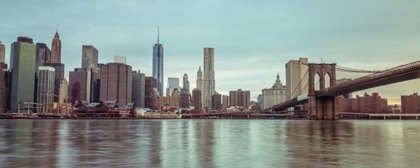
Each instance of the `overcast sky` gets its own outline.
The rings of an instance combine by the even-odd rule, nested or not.
[[[184,73],[188,73],[191,87],[195,88],[197,68],[203,65],[203,47],[215,47],[215,67],[216,91],[226,95],[231,90],[242,89],[251,91],[251,99],[255,100],[262,89],[271,87],[275,81],[276,74],[279,73],[281,81],[285,84],[285,62],[305,56],[313,63],[321,62],[336,63],[341,66],[362,69],[380,70],[415,61],[420,60],[420,0],[353,0],[349,1],[321,0],[296,1],[282,0],[246,0],[242,1],[214,0],[94,0],[85,1],[49,0],[9,0],[0,4],[0,41],[6,45],[6,63],[10,60],[10,45],[19,36],[27,36],[33,38],[35,42],[42,42],[50,45],[57,27],[62,41],[62,60],[66,67],[66,74],[68,78],[68,71],[81,66],[81,46],[86,44],[95,46],[99,51],[99,63],[113,62],[113,55],[124,55],[134,70],[140,70],[148,76],[152,76],[152,48],[157,40],[157,27],[160,27],[160,41],[164,47],[164,66],[165,86],[169,77],[179,77],[181,82]],[[370,93],[376,91],[383,97],[388,98],[390,103],[400,103],[400,94],[410,94],[419,91],[420,80],[416,80],[365,90]],[[339,73],[338,77],[356,77],[351,73]]]

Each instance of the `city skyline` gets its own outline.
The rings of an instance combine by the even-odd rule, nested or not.
[[[57,15],[43,23],[33,21],[23,16],[41,6],[48,6],[48,1],[42,3],[16,1],[1,6],[0,14],[5,15],[15,8],[23,8],[23,15],[6,18],[0,25],[0,39],[6,48],[6,63],[10,64],[10,45],[19,36],[26,36],[33,38],[35,42],[50,44],[58,25],[58,30],[62,44],[61,60],[65,65],[65,76],[69,80],[69,72],[80,65],[80,54],[82,45],[93,45],[99,50],[99,63],[111,63],[115,54],[126,55],[128,63],[136,70],[140,70],[148,76],[152,76],[151,46],[156,42],[156,27],[161,26],[161,40],[165,45],[165,78],[171,76],[181,78],[185,72],[195,77],[197,66],[202,66],[202,49],[206,46],[214,47],[216,51],[215,66],[217,86],[216,91],[226,96],[230,90],[242,89],[251,91],[251,100],[255,100],[261,90],[272,85],[272,80],[279,71],[281,81],[285,81],[285,65],[288,61],[306,57],[309,62],[319,62],[336,63],[342,66],[353,68],[380,70],[418,60],[420,53],[420,35],[418,30],[420,23],[415,17],[420,15],[420,11],[416,10],[419,2],[409,2],[402,4],[395,1],[381,1],[381,8],[376,8],[377,4],[373,2],[364,2],[362,6],[359,2],[331,2],[327,4],[313,2],[309,5],[296,2],[275,1],[256,4],[250,1],[235,5],[230,2],[179,4],[169,2],[165,5],[157,5],[158,2],[117,1],[105,2],[94,1],[90,2],[67,2],[54,5],[72,8],[93,8],[92,12],[79,14],[66,11],[55,11],[60,8],[51,9],[51,13],[40,14],[38,19],[49,18],[52,12]],[[353,93],[361,95],[365,92],[378,92],[392,104],[399,104],[401,95],[406,95],[417,92],[420,81],[415,80]],[[124,15],[131,15],[145,19],[142,15],[155,16],[155,21],[150,22],[132,23],[132,18]],[[164,12],[155,8],[166,6],[176,5],[182,9],[196,8],[183,14],[169,8]],[[115,16],[104,12],[108,10],[121,10],[126,12]],[[219,13],[213,16],[200,11],[218,9]],[[351,74],[337,74],[338,78],[355,77]],[[196,88],[195,79],[191,78],[191,90]],[[241,15],[225,15],[235,10]],[[83,18],[85,14],[90,14],[92,18]],[[341,11],[335,15],[330,15],[330,12]],[[196,19],[197,17],[209,18],[205,20]],[[33,9],[25,7],[26,5],[35,7]],[[396,13],[388,14],[390,10]],[[278,24],[272,21],[278,19]],[[286,10],[291,7],[295,10]],[[244,76],[250,76],[244,80]]]

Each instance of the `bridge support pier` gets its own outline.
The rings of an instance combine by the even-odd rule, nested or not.
[[[334,120],[335,118],[335,113],[336,109],[334,101],[335,101],[335,98],[333,97],[322,97],[324,98],[309,97],[308,101],[309,105],[309,109],[310,119],[317,120],[325,120],[323,119],[330,120]]]

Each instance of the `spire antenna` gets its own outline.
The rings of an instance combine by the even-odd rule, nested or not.
[[[158,31],[157,42],[159,45],[159,28],[158,26]]]

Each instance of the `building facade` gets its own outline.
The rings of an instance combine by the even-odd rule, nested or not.
[[[204,80],[203,78],[204,87],[202,91],[203,95],[203,107],[209,109],[211,109],[211,97],[214,93],[215,95],[215,80],[214,61],[214,48],[204,48]]]
[[[196,87],[198,89],[201,91],[203,91],[204,87],[203,82],[203,77],[201,69],[201,66],[200,66],[197,72]],[[192,94],[192,98],[194,98],[194,94]],[[203,100],[203,96],[202,98],[201,96],[201,100]],[[200,106],[203,107],[203,105]],[[200,95],[202,96],[202,94]]]
[[[100,87],[100,100],[104,101],[111,100],[117,100],[117,103],[127,105],[125,104],[131,103],[132,99],[132,67],[121,63],[109,63],[101,67],[101,73],[100,80],[101,78]]]
[[[274,84],[270,89],[263,89],[262,92],[261,108],[264,109],[270,108],[274,105],[286,101],[286,86],[282,84],[282,83],[279,78],[279,74],[277,74],[275,83]]]
[[[287,100],[298,96],[304,94],[308,93],[308,87],[304,87],[308,82],[308,73],[307,75],[308,67],[308,59],[306,58],[299,58],[299,60],[290,60],[286,65],[286,98]]]
[[[410,95],[402,95],[401,98],[401,112],[406,114],[413,113],[420,113],[420,96],[416,93],[414,93]]]
[[[59,99],[58,103],[62,104],[67,103],[68,103],[69,100],[68,99],[69,95],[68,97],[68,82],[66,78],[61,78],[60,83]]]
[[[36,67],[36,46],[31,38],[23,37],[18,37],[16,42],[12,43],[11,48],[10,68],[12,75],[10,108],[12,113],[17,111],[18,103],[27,102],[34,102],[35,98],[35,89]]]
[[[52,46],[51,57],[50,62],[53,63],[61,63],[61,41],[58,33],[58,29],[55,34],[53,40],[52,38],[51,48]]]
[[[95,102],[99,101],[99,96],[97,92],[95,92],[100,86],[98,83],[98,73],[94,71],[90,70],[86,71],[84,69],[80,68],[75,68],[74,71],[69,71],[69,75],[68,96],[69,102],[73,103],[78,100],[90,102]]]
[[[189,108],[190,106],[190,102],[191,98],[190,93],[185,90],[182,90],[180,94],[180,107],[185,108]]]
[[[7,111],[7,89],[5,73],[2,66],[0,66],[0,113],[6,113]],[[0,64],[2,63],[4,62],[0,62]]]
[[[156,109],[155,104],[155,95],[154,82],[154,78],[152,77],[145,77],[145,107],[152,109]]]
[[[159,29],[158,32],[158,36],[157,45],[156,43],[153,47],[153,73],[154,83],[154,87],[157,88],[160,96],[163,96],[164,88],[163,89],[164,83],[164,49],[162,45],[162,44],[159,43]]]
[[[114,57],[114,61],[115,63],[119,63],[126,64],[126,61],[127,57],[126,56],[116,55]]]
[[[44,66],[44,63],[51,63],[51,51],[46,44],[42,43],[37,43],[37,54],[36,58],[37,62],[37,66]]]
[[[229,102],[230,106],[242,107],[244,110],[248,110],[248,109],[250,105],[250,91],[242,91],[242,89],[239,89],[235,91],[230,91],[229,94]]]
[[[54,93],[54,102],[58,102],[59,101],[60,93],[60,89],[61,79],[64,78],[65,67],[64,64],[60,63],[44,63],[43,66],[47,66],[52,67],[55,69],[55,76]]]
[[[172,93],[175,89],[180,90],[179,83],[179,78],[177,78],[169,77],[168,80],[168,88],[172,88],[172,92],[168,94],[171,95],[172,95]]]
[[[5,52],[6,48],[5,50],[5,45],[1,43],[1,40],[0,42],[0,63],[3,62],[5,62]]]
[[[132,103],[134,103],[134,106],[137,107],[145,107],[145,75],[144,73],[140,73],[140,71],[133,71],[132,74]]]
[[[168,106],[178,108],[180,107],[180,101],[181,97],[180,96],[180,92],[176,89],[175,89],[172,95],[168,96],[162,97],[159,98],[159,105],[160,109],[163,109]]]
[[[55,72],[55,68],[47,66],[39,66],[38,71],[38,84],[37,93],[38,99],[37,97],[38,109],[38,113],[49,113],[51,109],[52,111],[54,99],[54,88]]]
[[[224,109],[230,107],[229,102],[229,96],[225,95],[223,95],[222,98],[222,109]]]
[[[82,48],[82,61],[81,68],[84,69],[89,69],[98,67],[98,51],[94,46],[90,45],[83,45]]]
[[[188,78],[188,74],[184,74],[183,77],[183,86],[181,90],[181,91],[185,91],[189,93],[190,91],[189,87],[190,89],[190,84]]]
[[[201,110],[203,108],[202,105],[202,94],[201,90],[200,90],[197,88],[196,88],[192,91],[193,97],[193,103],[194,109],[199,110]]]
[[[212,110],[221,110],[222,108],[222,95],[218,93],[214,93],[216,94],[212,95],[211,104]]]

